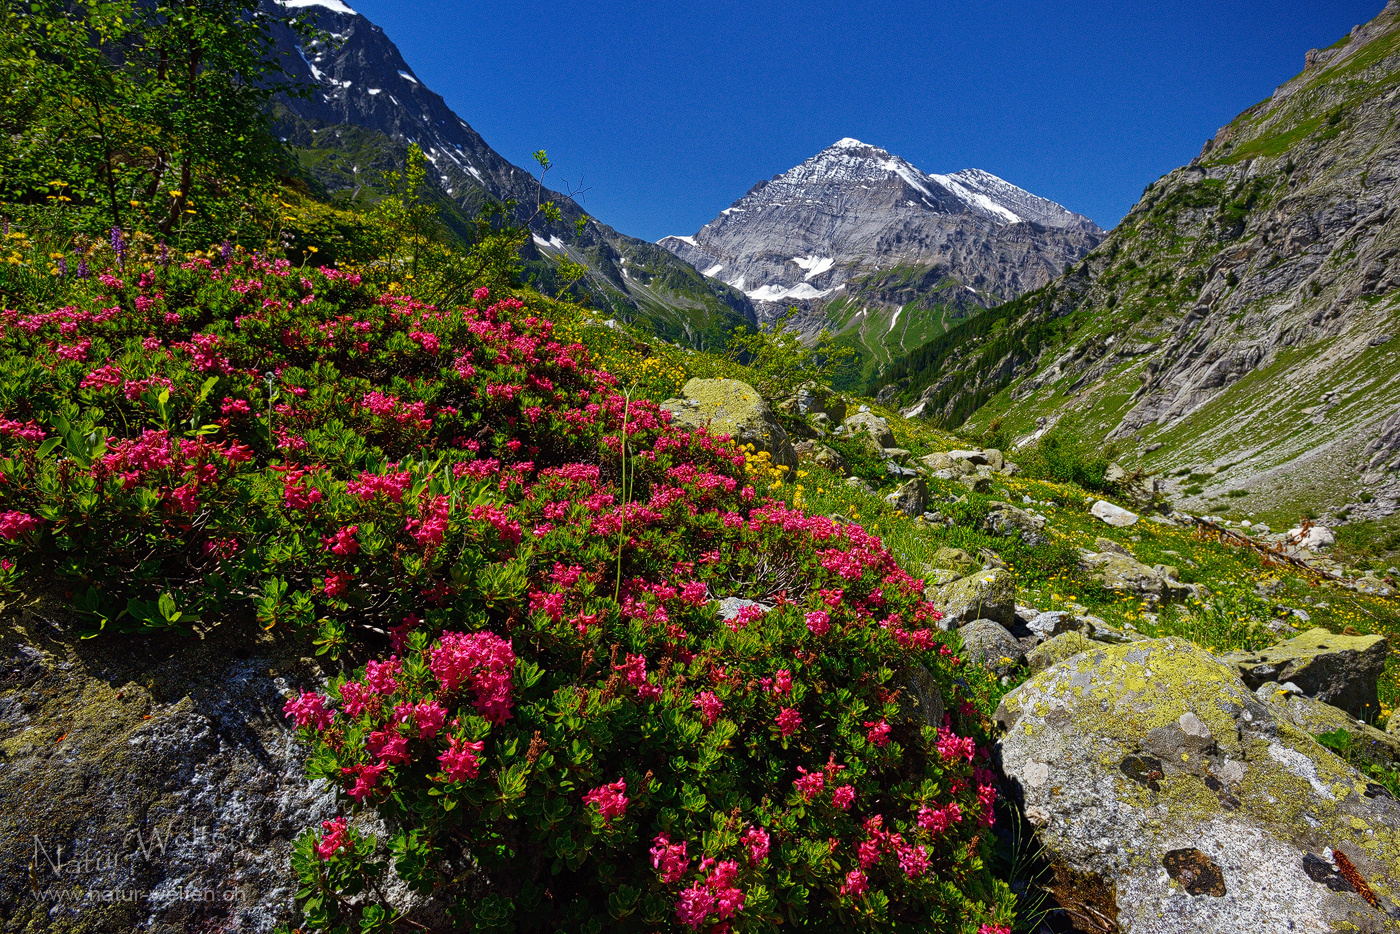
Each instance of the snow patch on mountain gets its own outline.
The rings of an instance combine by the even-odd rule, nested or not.
[[[349,15],[358,15],[354,10],[340,0],[277,0],[284,8],[292,9],[310,7],[320,7],[328,9],[334,12]]]
[[[809,257],[793,257],[792,262],[801,268],[807,271],[804,280],[809,280],[831,269],[834,264],[834,258],[828,257],[807,256]]]

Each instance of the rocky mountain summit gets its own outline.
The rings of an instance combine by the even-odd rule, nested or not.
[[[1013,298],[1047,282],[1098,243],[1103,233],[1092,221],[981,170],[966,170],[950,175],[929,175],[888,151],[847,137],[790,170],[758,184],[693,236],[664,238],[659,243],[706,274],[743,291],[755,303],[761,320],[770,321],[794,304],[803,309],[800,328],[811,333],[825,326],[850,334],[854,344],[887,360],[886,347],[913,349],[955,317]]]
[[[428,159],[430,180],[443,195],[446,222],[465,234],[469,221],[487,201],[517,200],[522,221],[534,214],[538,201],[554,201],[563,219],[551,224],[540,215],[530,223],[533,235],[525,257],[546,286],[555,261],[567,257],[589,269],[583,287],[596,307],[645,324],[662,337],[692,346],[715,346],[732,327],[755,318],[747,296],[705,277],[661,247],[625,235],[590,217],[580,234],[574,224],[586,214],[582,206],[563,193],[542,188],[537,177],[504,159],[417,76],[382,29],[339,0],[264,0],[270,9],[310,18],[323,37],[305,44],[285,26],[276,30],[282,67],[313,91],[308,98],[283,97],[276,129],[299,155],[305,168],[331,193],[354,200],[384,172],[401,164],[409,143],[417,142]]]
[[[1327,50],[1308,52],[1303,71],[1217,133],[1194,161],[1157,181],[1109,237],[1072,271],[1032,294],[929,344],[887,374],[886,396],[920,408],[923,415],[980,431],[996,417],[1010,434],[1030,441],[1059,424],[1090,440],[1116,440],[1133,450],[1132,465],[1175,477],[1170,488],[1188,509],[1221,510],[1235,496],[1254,512],[1292,521],[1307,508],[1361,518],[1392,514],[1400,503],[1399,354],[1393,338],[1400,333],[1400,140],[1394,123],[1396,80],[1400,73],[1400,6],[1394,3]]]

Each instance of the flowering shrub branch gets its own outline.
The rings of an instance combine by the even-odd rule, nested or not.
[[[98,629],[182,629],[249,601],[266,627],[310,632],[326,654],[358,644],[373,660],[287,702],[285,711],[312,747],[308,770],[337,787],[345,814],[306,833],[295,850],[305,930],[387,930],[399,919],[387,896],[392,876],[445,903],[462,928],[739,932],[795,924],[821,929],[966,931],[1007,918],[1012,896],[984,870],[994,785],[957,682],[968,673],[941,635],[922,588],[867,531],[767,499],[748,485],[747,460],[728,438],[677,429],[654,402],[624,394],[581,344],[558,341],[542,298],[477,291],[466,306],[443,310],[402,295],[374,294],[354,276],[231,253],[217,261],[124,266],[73,290],[61,308],[1,312],[0,537],[10,587],[62,581]],[[907,713],[911,671],[930,672],[956,715],[935,725]],[[726,596],[753,601],[726,620],[717,607]],[[372,811],[386,821],[382,840],[357,820]]]

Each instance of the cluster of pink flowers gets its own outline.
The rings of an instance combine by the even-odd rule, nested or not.
[[[693,706],[700,709],[705,726],[713,726],[717,720],[724,704],[714,692],[708,691],[702,691],[697,694],[693,701]]]
[[[317,843],[315,848],[318,855],[323,861],[329,859],[342,849],[353,849],[348,836],[347,820],[343,816],[332,820],[323,821],[321,825],[323,835],[321,840]]]
[[[450,500],[445,496],[425,497],[421,509],[421,517],[407,519],[405,529],[420,547],[428,549],[442,543],[446,534],[451,507]]]
[[[359,530],[359,525],[353,525],[342,528],[330,536],[322,536],[323,546],[333,553],[342,556],[355,555],[359,550],[359,543],[356,537]]]
[[[745,893],[736,886],[739,870],[738,864],[733,861],[718,861],[712,858],[707,858],[700,863],[700,871],[709,875],[702,881],[697,881],[680,893],[676,907],[678,920],[698,931],[713,913],[723,922],[743,910],[746,899]]]
[[[866,820],[864,825],[868,838],[858,845],[857,852],[861,868],[866,869],[879,862],[883,854],[889,854],[895,857],[902,871],[910,878],[917,878],[925,872],[929,865],[928,851],[924,845],[907,843],[899,833],[885,830],[883,826],[883,816],[876,814]]]
[[[297,727],[311,727],[316,730],[322,731],[329,729],[334,720],[334,712],[325,708],[326,697],[318,693],[302,690],[299,696],[288,701],[283,708],[285,716],[294,718]]]
[[[955,823],[961,822],[963,816],[960,806],[955,802],[949,804],[942,808],[921,807],[917,815],[917,825],[933,834],[942,833]]]
[[[870,743],[878,748],[882,748],[888,745],[891,728],[889,724],[883,720],[877,721],[864,721],[863,725],[867,728],[867,739]]]
[[[593,789],[586,794],[583,799],[586,805],[595,806],[605,821],[610,821],[615,818],[624,816],[629,799],[625,796],[626,788],[625,780],[619,779],[618,781],[606,784]]]
[[[768,857],[770,850],[770,836],[763,827],[751,827],[745,833],[742,839],[743,845],[748,849],[751,862],[756,866]]]
[[[375,391],[371,391],[363,395],[360,401],[361,408],[377,417],[394,423],[400,427],[425,430],[431,427],[431,422],[428,418],[425,403],[421,402],[408,403],[396,396]]]
[[[466,742],[454,736],[449,740],[449,748],[439,755],[438,760],[450,781],[461,781],[477,778],[479,773],[479,760],[478,755],[484,748],[484,741]]]
[[[975,741],[969,737],[958,737],[952,730],[945,726],[939,729],[936,747],[939,754],[944,760],[949,762],[962,758],[971,762],[975,752]]]
[[[793,708],[782,708],[775,720],[781,735],[785,739],[791,737],[801,726],[803,721],[799,712]]]
[[[46,432],[33,420],[23,423],[16,420],[6,419],[0,416],[0,434],[10,437],[16,437],[32,443],[43,442]]]
[[[658,872],[663,883],[670,884],[680,881],[689,866],[686,842],[673,843],[665,832],[655,836],[650,852],[653,868]]]
[[[36,530],[40,525],[42,520],[26,513],[12,510],[0,514],[0,538],[12,540],[22,535]]]
[[[812,802],[821,794],[825,787],[826,777],[821,771],[809,773],[803,767],[797,767],[800,777],[794,781],[794,786],[807,802]]]
[[[400,502],[406,490],[411,486],[412,478],[409,471],[391,471],[386,474],[381,474],[365,471],[355,480],[347,483],[347,492],[364,500],[369,501],[380,495],[384,496],[394,502]]]
[[[429,650],[429,668],[447,694],[464,685],[474,692],[474,704],[479,713],[492,723],[500,724],[511,718],[511,684],[516,658],[510,642],[488,632],[473,633],[444,633],[437,648]]]

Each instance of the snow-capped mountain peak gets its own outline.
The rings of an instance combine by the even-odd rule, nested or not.
[[[666,237],[659,243],[712,277],[719,278],[775,312],[788,303],[832,299],[848,284],[876,270],[900,267],[937,267],[933,282],[957,281],[979,304],[1008,299],[1044,283],[1096,245],[1103,232],[1086,218],[982,170],[969,169],[947,175],[927,173],[885,149],[849,137],[841,139],[792,168],[758,184],[691,237]]]

